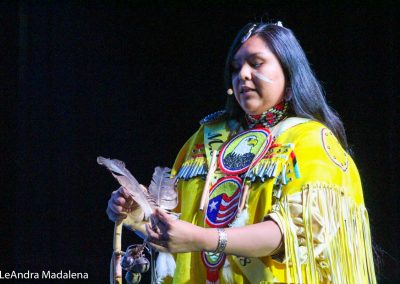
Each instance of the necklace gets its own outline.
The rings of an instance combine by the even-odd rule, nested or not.
[[[282,101],[273,107],[269,109],[261,114],[257,115],[252,115],[248,114],[247,113],[245,117],[247,122],[250,129],[263,127],[268,128],[270,128],[274,126],[280,122],[287,117],[288,113],[287,111],[288,109],[288,102],[284,101]]]

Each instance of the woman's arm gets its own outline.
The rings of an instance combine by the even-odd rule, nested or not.
[[[219,236],[216,228],[203,228],[181,220],[175,220],[162,210],[156,209],[155,215],[161,223],[161,226],[157,225],[157,228],[152,228],[148,224],[146,227],[150,243],[157,249],[161,251],[168,251],[174,253],[178,252],[209,251],[213,251],[217,248]],[[277,224],[273,220],[268,220],[259,223],[237,228],[226,228],[225,231],[227,235],[227,244],[224,252],[228,254],[249,257],[259,257],[269,255],[277,250],[281,244],[282,234]]]

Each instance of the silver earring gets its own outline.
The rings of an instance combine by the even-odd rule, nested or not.
[[[284,100],[288,102],[289,101],[292,99],[292,93],[291,88],[286,88],[285,95],[285,96]]]

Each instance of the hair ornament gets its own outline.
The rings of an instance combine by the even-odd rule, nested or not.
[[[253,24],[253,25],[249,30],[246,35],[242,38],[241,43],[243,43],[249,39],[252,34],[252,32],[256,26],[256,24]]]
[[[278,27],[283,27],[283,25],[281,21],[279,21],[274,25],[280,26]]]

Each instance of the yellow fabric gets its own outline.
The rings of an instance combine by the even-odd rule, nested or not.
[[[367,213],[364,206],[362,190],[357,168],[349,155],[347,155],[331,132],[318,122],[310,121],[292,127],[278,136],[273,144],[281,145],[272,148],[261,162],[272,162],[276,164],[275,176],[262,181],[256,178],[251,184],[248,200],[249,224],[262,222],[267,216],[277,222],[284,234],[284,251],[281,258],[268,256],[257,259],[264,264],[264,274],[268,275],[263,283],[376,283],[374,274]],[[198,176],[187,181],[179,180],[178,185],[181,219],[204,227],[204,214],[198,210],[204,184],[204,180]],[[206,272],[199,253],[185,253],[176,255],[177,266],[174,279],[166,279],[165,283],[205,283]],[[203,125],[188,141],[179,153],[173,168],[173,174],[177,174],[182,163],[192,158],[192,150],[195,144],[203,144]],[[243,275],[252,274],[241,271],[247,266],[240,267],[229,257],[235,283],[252,283]],[[292,150],[295,154],[301,177],[296,178],[293,160],[290,156]],[[220,273],[220,283],[225,284],[224,280]]]

